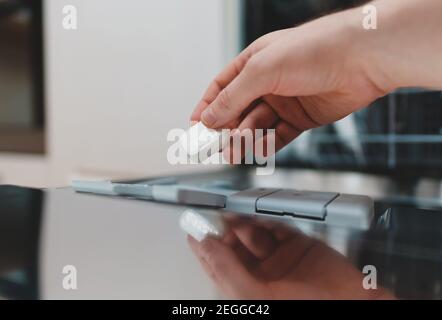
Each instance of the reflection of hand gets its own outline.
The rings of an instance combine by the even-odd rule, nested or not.
[[[208,238],[199,243],[189,236],[189,244],[204,269],[222,292],[230,298],[245,299],[364,299],[391,298],[384,289],[370,290],[364,290],[362,286],[363,274],[355,268],[341,255],[321,242],[287,226],[277,223],[259,222],[255,220],[242,218],[234,218],[228,222],[229,229],[222,240]]]

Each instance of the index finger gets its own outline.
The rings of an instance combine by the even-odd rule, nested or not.
[[[191,116],[191,121],[200,121],[201,114],[216,98],[221,91],[234,79],[238,76],[243,69],[247,62],[251,58],[250,48],[248,48],[243,51],[218,74],[206,90],[202,98],[194,110]]]
[[[238,76],[252,55],[256,53],[265,47],[274,40],[290,32],[290,29],[284,29],[269,33],[257,39],[245,49],[231,62],[226,66],[223,70],[210,84],[199,103],[198,103],[191,116],[191,121],[200,121],[201,114],[216,98],[221,91]]]

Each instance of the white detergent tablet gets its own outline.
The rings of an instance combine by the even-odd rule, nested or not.
[[[202,162],[214,154],[220,152],[228,142],[229,134],[227,130],[216,130],[207,128],[201,121],[193,126],[180,137],[180,142],[183,148],[190,158],[198,162]]]
[[[224,235],[225,227],[222,217],[218,214],[205,214],[199,213],[194,210],[188,209],[181,215],[179,223],[182,230],[183,230],[190,235],[195,239],[200,242],[204,240],[208,236],[220,238]]]

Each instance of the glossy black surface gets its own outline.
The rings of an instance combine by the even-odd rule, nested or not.
[[[362,288],[363,268],[368,265],[376,266],[379,286],[384,287],[397,298],[442,299],[442,213],[437,210],[423,210],[409,204],[425,204],[431,197],[417,197],[394,191],[393,183],[378,177],[364,176],[351,179],[343,173],[310,171],[291,173],[287,171],[271,179],[256,177],[253,171],[231,171],[219,173],[184,176],[178,179],[200,184],[205,183],[233,184],[237,187],[262,186],[297,187],[302,183],[303,189],[330,191],[344,192],[348,188],[377,197],[376,217],[370,230],[364,231],[329,226],[319,223],[301,223],[295,220],[259,219],[223,213],[231,234],[223,242],[237,257],[244,275],[236,280],[232,272],[225,275],[221,285],[211,279],[199,264],[198,244],[190,242],[193,253],[177,223],[184,207],[137,200],[78,194],[68,188],[44,191],[6,186],[0,186],[0,296],[6,298],[76,299],[105,298],[216,298],[223,297],[246,298],[373,298],[375,294]],[[78,290],[68,290],[62,287],[64,265],[75,265],[78,270]],[[271,282],[272,294],[260,292],[258,284]],[[245,228],[255,235],[245,242],[241,234]],[[238,268],[234,261],[222,258],[227,267]],[[250,251],[244,259],[244,251],[237,251],[242,246]],[[388,201],[376,196],[375,191],[384,194]],[[438,207],[434,199],[425,206]],[[222,287],[229,283],[235,284],[228,288]],[[426,193],[418,188],[420,196]],[[355,182],[361,177],[361,185]],[[250,277],[254,281],[242,281]]]
[[[44,194],[42,190],[28,189],[11,186],[0,186],[0,289],[1,295],[11,298],[19,298],[34,299],[38,297],[38,274],[37,265],[39,251],[38,247],[42,209]]]

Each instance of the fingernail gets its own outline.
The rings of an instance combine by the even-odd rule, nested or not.
[[[207,126],[211,126],[216,123],[216,118],[213,112],[212,108],[208,108],[202,113],[201,118],[202,122]]]
[[[197,124],[199,122],[197,121],[192,120],[189,122],[189,126],[191,127]]]

